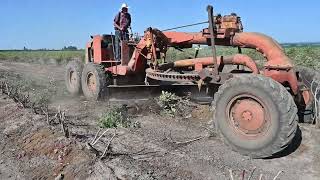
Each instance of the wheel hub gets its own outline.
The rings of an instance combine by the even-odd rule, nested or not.
[[[93,73],[89,73],[87,76],[87,86],[90,91],[95,92],[96,90],[96,78],[94,74]]]
[[[262,105],[257,101],[253,99],[249,98],[244,98],[246,99],[239,99],[235,100],[230,110],[232,123],[237,130],[241,131],[246,134],[257,134],[261,133],[266,123],[265,115],[265,111]]]
[[[250,111],[246,111],[242,113],[242,118],[247,121],[251,121],[253,117],[252,118],[252,113]]]

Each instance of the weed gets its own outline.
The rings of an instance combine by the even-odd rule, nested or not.
[[[42,114],[44,109],[48,109],[49,99],[50,96],[43,94],[39,94],[33,98],[30,97],[30,93],[28,92],[22,91],[23,88],[17,84],[11,84],[5,81],[0,81],[0,92],[7,95],[15,101],[21,105],[25,108],[32,108],[35,113],[38,114]]]
[[[184,97],[184,98],[178,96],[173,93],[162,91],[161,95],[157,98],[156,99],[157,104],[162,108],[162,111],[161,112],[172,117],[178,116],[182,116],[184,117],[190,115],[191,108],[193,107],[188,97]]]
[[[176,113],[177,109],[177,105],[180,98],[174,94],[169,92],[163,91],[162,91],[161,95],[157,98],[157,102],[160,107],[164,109],[162,110],[167,114],[171,116],[174,116]]]
[[[127,128],[136,127],[140,127],[140,125],[138,122],[134,122],[129,118],[128,114],[128,110],[126,105],[122,105],[121,107],[115,107],[111,109],[107,112],[102,115],[99,121],[101,129],[102,128],[116,128],[120,127]]]
[[[21,103],[25,108],[32,108],[36,114],[42,114],[43,109],[47,109],[51,99],[56,93],[56,89],[53,83],[48,83],[44,81],[34,80],[28,77],[24,77],[19,74],[11,72],[6,71],[2,71],[0,74],[0,92],[6,94],[17,102]]]

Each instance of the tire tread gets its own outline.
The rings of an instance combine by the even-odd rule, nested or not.
[[[235,146],[231,144],[226,140],[225,141],[227,145],[231,146],[233,150],[240,152],[242,154],[249,156],[253,158],[260,158],[269,157],[285,149],[291,142],[294,137],[297,130],[298,120],[297,112],[297,108],[295,103],[292,97],[288,91],[279,83],[269,78],[259,75],[243,75],[231,79],[226,82],[220,87],[218,91],[214,96],[213,106],[217,106],[219,103],[219,99],[223,96],[224,92],[228,89],[244,83],[262,87],[266,92],[270,92],[271,97],[274,103],[278,108],[280,112],[280,131],[278,135],[271,145],[258,152],[240,149]],[[215,114],[215,119],[219,118],[216,112]],[[221,132],[219,133],[223,136]],[[218,128],[216,124],[217,130]]]

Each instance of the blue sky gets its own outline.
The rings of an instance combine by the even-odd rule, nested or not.
[[[132,25],[134,31],[142,33],[147,27],[155,27],[163,29],[207,20],[207,15],[205,9],[208,4],[212,4],[217,12],[223,14],[227,14],[234,12],[241,16],[244,24],[245,31],[261,32],[270,35],[280,42],[313,42],[320,41],[320,1],[316,0],[265,0],[261,1],[255,0],[221,0],[217,1],[211,0],[154,0],[150,1],[142,0],[126,0],[130,7],[130,12],[134,21]],[[0,32],[1,36],[0,41],[0,49],[20,49],[25,46],[28,48],[61,48],[64,46],[73,45],[83,48],[90,35],[97,34],[109,33],[113,31],[113,19],[119,8],[123,0],[0,0]],[[190,27],[182,31],[200,31],[204,26]]]

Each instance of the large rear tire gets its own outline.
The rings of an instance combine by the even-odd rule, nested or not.
[[[214,121],[218,130],[224,138],[226,143],[231,146],[233,150],[253,158],[262,158],[269,157],[285,149],[290,144],[296,133],[298,121],[297,108],[292,97],[282,85],[271,79],[263,76],[253,75],[243,75],[230,79],[220,87],[214,98],[215,112]]]
[[[76,61],[71,61],[67,64],[66,68],[65,79],[66,86],[71,95],[76,96],[76,95],[80,95],[82,91],[81,86],[81,75],[83,68],[83,64],[79,61],[74,60]]]
[[[107,83],[105,71],[104,72],[103,66],[97,64],[91,63],[86,63],[84,67],[81,80],[82,82],[82,90],[85,97],[89,100],[94,100],[94,101],[102,99],[106,94],[107,90]]]

